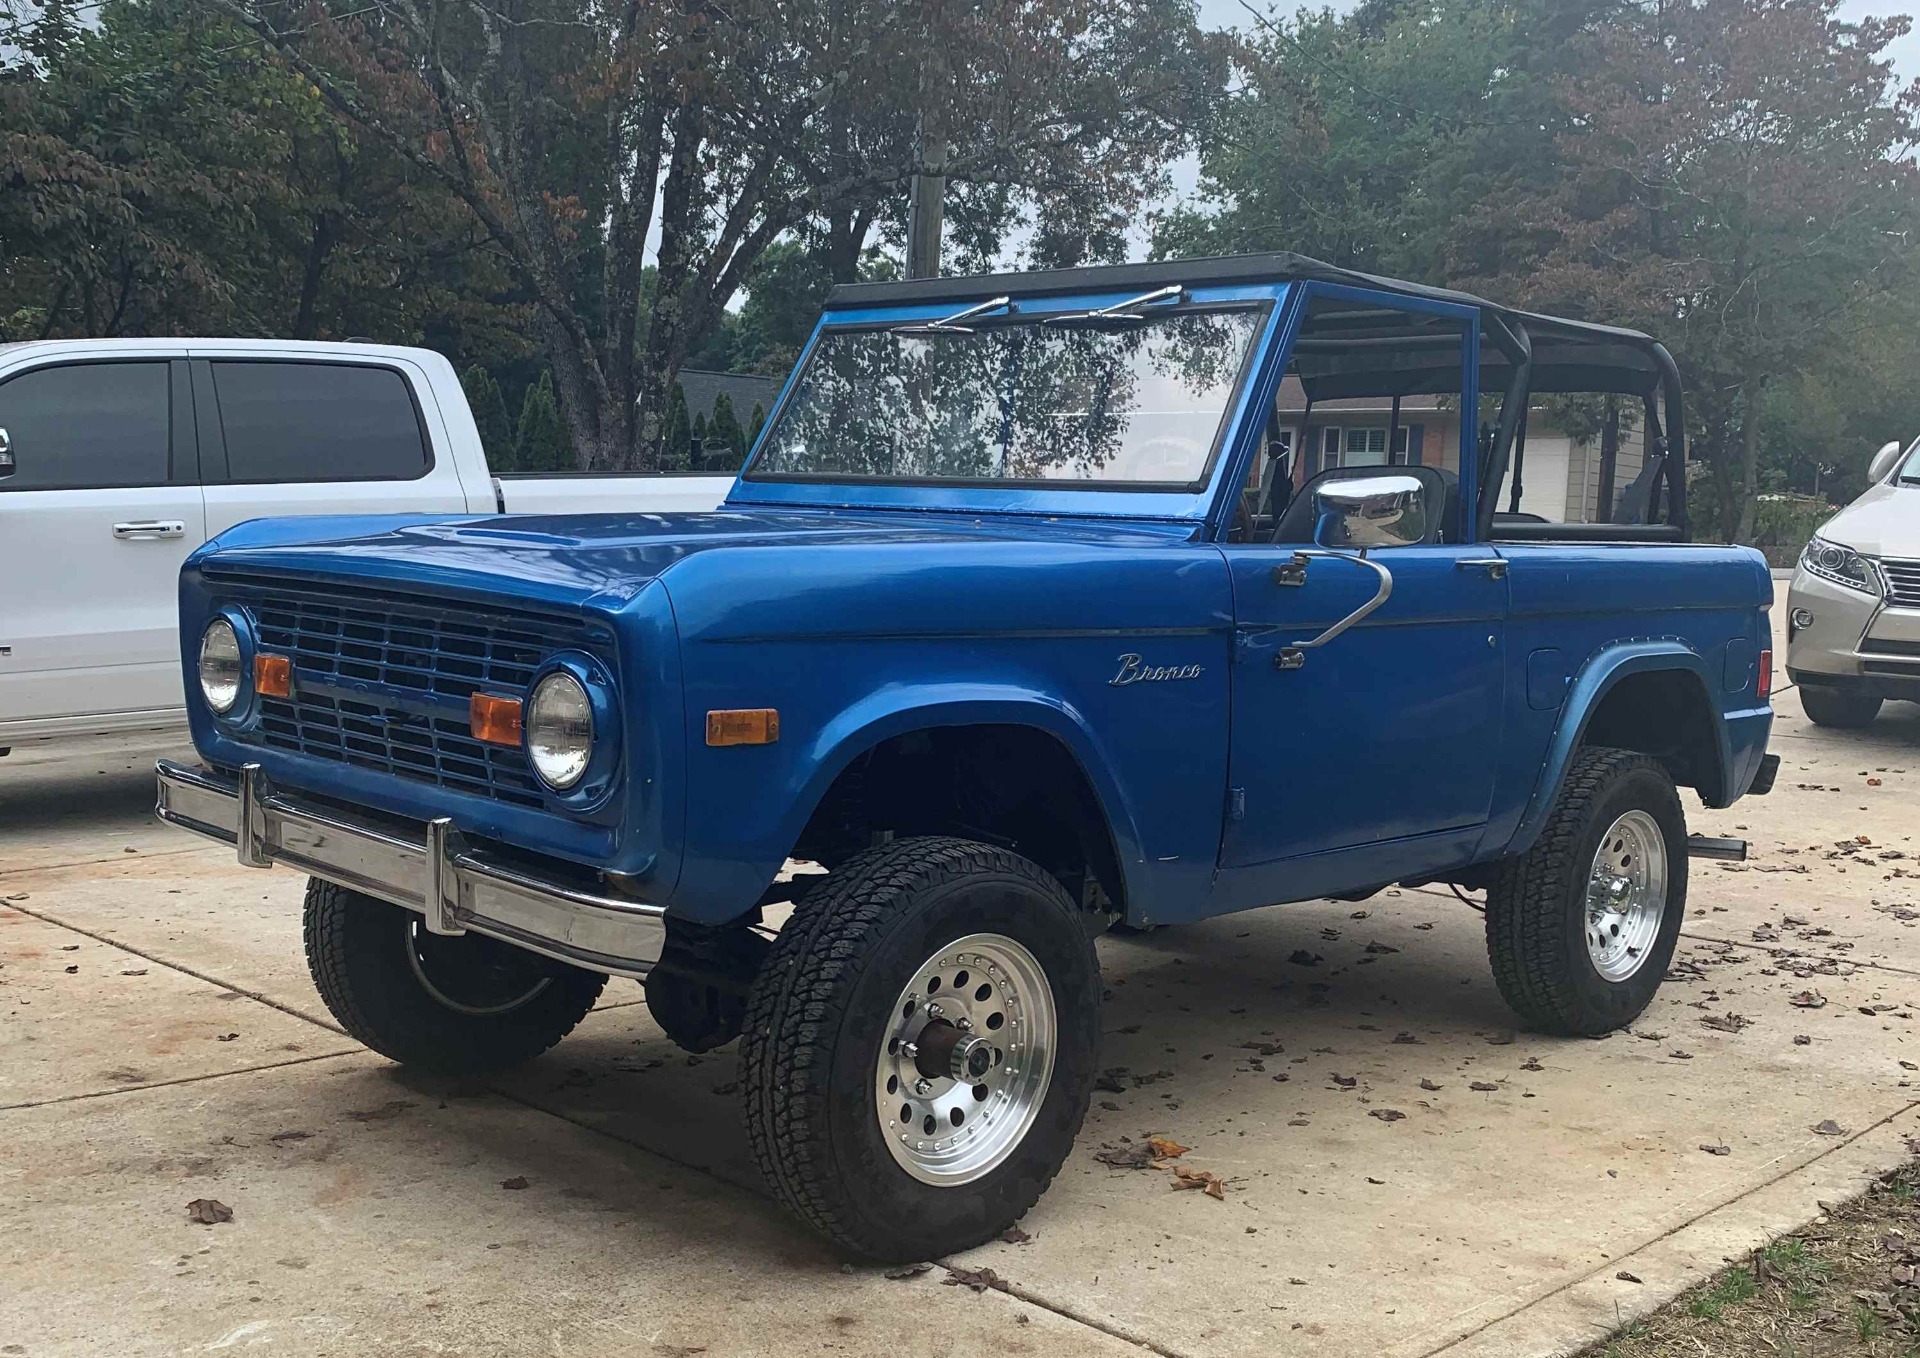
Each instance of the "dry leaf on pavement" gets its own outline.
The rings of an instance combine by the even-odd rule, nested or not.
[[[233,1209],[214,1199],[197,1198],[189,1203],[186,1208],[190,1220],[198,1224],[211,1225],[229,1222],[233,1219]]]
[[[976,1269],[947,1265],[949,1276],[942,1280],[944,1285],[966,1287],[978,1294],[990,1289],[1008,1291],[1008,1284],[990,1266]]]
[[[1219,1200],[1224,1200],[1225,1181],[1216,1174],[1209,1171],[1191,1169],[1185,1166],[1174,1166],[1171,1187],[1176,1190],[1201,1189],[1209,1196]]]

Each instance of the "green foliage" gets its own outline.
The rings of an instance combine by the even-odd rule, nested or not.
[[[490,465],[497,469],[510,463],[517,455],[517,442],[500,385],[484,367],[473,365],[463,374],[461,382]],[[552,394],[549,380],[546,399],[551,400]]]
[[[745,443],[748,451],[756,444],[765,425],[767,417],[765,409],[756,401],[747,427]]]
[[[1755,1295],[1757,1286],[1750,1270],[1740,1268],[1728,1271],[1710,1285],[1694,1293],[1688,1300],[1687,1309],[1691,1315],[1704,1320],[1718,1320],[1726,1307],[1746,1301]]]
[[[662,471],[683,471],[692,467],[692,429],[683,390],[675,381],[668,399],[668,411],[659,466]]]
[[[689,466],[695,470],[703,469],[709,437],[708,419],[705,413],[696,413],[693,419],[689,442]]]
[[[510,467],[500,469],[523,473],[535,473],[573,470],[577,464],[566,426],[561,419],[551,373],[543,373],[538,381],[527,389],[515,434]]]
[[[701,469],[712,471],[737,471],[744,460],[746,449],[745,433],[739,423],[728,395],[723,392],[717,396],[714,406]]]

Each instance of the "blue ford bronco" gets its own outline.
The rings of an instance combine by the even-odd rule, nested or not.
[[[305,947],[318,991],[348,1033],[397,1061],[443,1073],[490,1070],[537,1056],[576,1026],[612,976],[639,979],[660,1028],[693,1052],[740,1039],[740,1087],[752,1152],[781,1202],[853,1254],[919,1260],[987,1240],[1030,1209],[1069,1155],[1097,1074],[1098,934],[1415,882],[1484,891],[1488,956],[1502,996],[1540,1032],[1597,1035],[1631,1022],[1660,985],[1682,923],[1689,853],[1735,850],[1688,836],[1677,787],[1718,808],[1771,785],[1769,574],[1753,550],[1688,543],[1682,395],[1672,358],[1644,334],[1517,312],[1462,294],[1269,255],[837,288],[725,505],[700,515],[274,519],[238,525],[192,556],[180,588],[196,767],[159,766],[159,815],[235,846],[241,863],[307,872]],[[1529,404],[1584,396],[1634,410],[1641,467],[1601,523],[1560,523],[1517,511]],[[1318,437],[1355,399],[1392,400],[1393,428],[1378,450]],[[1402,438],[1402,400],[1425,396],[1432,440]]]

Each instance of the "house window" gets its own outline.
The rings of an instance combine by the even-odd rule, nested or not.
[[[1387,463],[1387,429],[1383,427],[1350,427],[1345,432],[1344,452],[1341,465],[1350,467],[1358,466],[1382,465]]]

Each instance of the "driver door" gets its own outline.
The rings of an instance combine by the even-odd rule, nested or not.
[[[1296,544],[1226,546],[1235,603],[1236,643],[1229,772],[1236,804],[1222,843],[1222,867],[1243,868],[1428,837],[1440,859],[1487,821],[1501,734],[1507,583],[1488,547],[1444,544],[1371,549],[1368,556],[1392,574],[1392,594],[1379,609],[1325,645],[1305,650],[1297,667],[1282,668],[1282,650],[1314,638],[1369,602],[1380,583],[1375,572],[1344,556],[1311,556],[1299,573],[1291,570]],[[1413,871],[1383,864],[1380,881]],[[1418,842],[1401,846],[1413,861],[1426,856]],[[1324,885],[1326,891],[1364,883],[1357,879]]]

